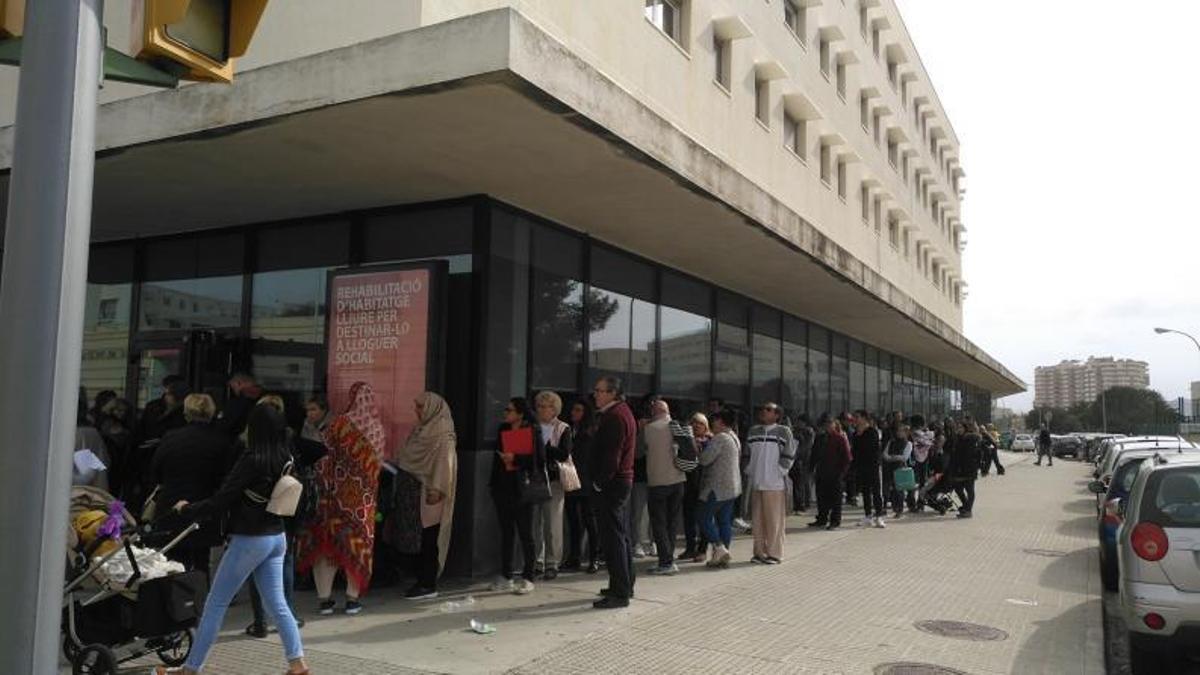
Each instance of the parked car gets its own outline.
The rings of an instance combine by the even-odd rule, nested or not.
[[[1181,456],[1156,456],[1142,463],[1130,492],[1123,523],[1118,532],[1117,549],[1119,565],[1119,605],[1127,628],[1132,670],[1135,674],[1168,672],[1176,658],[1200,656],[1200,564],[1197,560],[1197,551],[1200,547],[1200,461],[1195,454],[1188,453]]]
[[[1106,475],[1111,476],[1111,466],[1114,453],[1133,444],[1167,442],[1171,444],[1180,444],[1191,445],[1187,440],[1180,436],[1136,436],[1132,437],[1109,439],[1102,444],[1102,450],[1096,461],[1097,466],[1093,473],[1093,477],[1103,480],[1107,483]]]
[[[1107,486],[1097,479],[1088,485],[1091,491],[1101,496],[1097,527],[1102,582],[1105,590],[1117,591],[1119,574],[1116,547],[1117,533],[1123,521],[1123,510],[1142,462],[1157,456],[1193,454],[1200,458],[1200,449],[1188,447],[1175,450],[1155,448],[1129,450],[1121,454],[1116,462],[1111,481]]]
[[[1121,457],[1130,452],[1149,450],[1166,453],[1175,452],[1181,449],[1190,450],[1200,449],[1196,445],[1178,437],[1158,437],[1157,439],[1145,440],[1131,439],[1113,446],[1109,450],[1104,462],[1098,469],[1100,473],[1098,480],[1107,488],[1111,483],[1113,472]],[[1104,499],[1103,494],[1098,494],[1096,506],[1098,516],[1103,509]]]
[[[1069,455],[1074,458],[1081,458],[1084,450],[1084,444],[1082,440],[1072,435],[1056,436],[1052,437],[1052,450],[1054,457],[1063,457]]]
[[[1036,450],[1034,436],[1028,434],[1017,434],[1013,440],[1011,449],[1015,452],[1032,452]]]

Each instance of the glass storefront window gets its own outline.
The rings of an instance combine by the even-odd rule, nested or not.
[[[656,360],[654,351],[656,327],[655,305],[618,293],[596,288],[589,295],[589,365],[592,380],[602,375],[614,375],[623,379],[627,394],[647,394],[652,386]]]
[[[746,404],[751,372],[751,349],[748,326],[748,307],[744,301],[725,294],[718,294],[718,315],[715,368],[714,396],[723,399],[731,405],[742,405]]]
[[[851,340],[850,345],[849,368],[849,386],[850,408],[856,410],[868,408],[866,393],[866,376],[865,349],[861,343]]]
[[[877,405],[877,410],[882,414],[886,414],[894,410],[893,401],[893,374],[892,367],[893,357],[888,353],[880,351],[879,369],[878,373],[879,397]]]
[[[275,341],[320,344],[325,343],[325,326],[328,268],[316,268],[267,272],[254,275],[252,287],[251,318],[251,333],[253,338]]]
[[[809,363],[809,406],[810,414],[819,415],[824,413],[837,414],[841,410],[832,410],[830,406],[830,373],[831,367],[829,351],[829,333],[823,328],[810,324],[809,329],[808,359]]]
[[[852,409],[849,402],[849,379],[848,346],[848,339],[835,333],[832,337],[832,351],[830,395],[830,405],[837,411],[848,411]]]
[[[661,386],[663,395],[695,400],[702,400],[707,396],[712,362],[712,322],[710,318],[663,305],[660,311],[661,329],[660,349],[662,362]]]
[[[867,346],[864,351],[865,403],[867,409],[879,416],[885,412],[879,405],[879,371],[878,362],[879,354],[877,349]]]
[[[528,347],[530,226],[528,222],[505,210],[497,209],[493,211],[490,257],[487,272],[487,324],[483,329],[486,334],[486,377],[479,419],[486,438],[493,438],[505,403],[511,397],[528,395],[528,384],[526,378]]]
[[[807,388],[808,371],[807,348],[807,326],[804,322],[785,316],[783,328],[783,400],[782,404],[794,418],[802,413],[809,413],[812,422],[817,422],[808,407]]]
[[[535,226],[533,234],[533,282],[531,312],[532,367],[531,384],[534,389],[553,389],[563,391],[578,391],[579,368],[582,360],[584,320],[583,248],[583,243],[578,237],[546,227]]]
[[[89,398],[93,400],[98,392],[108,390],[115,391],[119,398],[125,395],[131,314],[132,283],[105,284],[88,283],[86,291],[81,368],[81,386],[85,387]]]
[[[782,366],[781,316],[778,312],[761,307],[755,307],[753,311],[754,333],[752,339],[752,370],[753,388],[752,405],[757,406],[770,401],[781,405]]]
[[[241,325],[242,275],[166,281],[144,282],[141,288],[138,327],[140,331],[174,330],[237,327]]]

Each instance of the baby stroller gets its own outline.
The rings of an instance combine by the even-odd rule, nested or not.
[[[932,508],[940,515],[944,515],[953,510],[957,510],[958,506],[953,495],[953,480],[948,471],[936,474],[931,474],[925,481],[918,491],[918,503]]]
[[[199,617],[207,591],[207,579],[203,572],[184,572],[179,564],[165,562],[163,555],[198,528],[194,523],[159,550],[139,548],[142,540],[136,529],[136,521],[122,508],[119,513],[122,535],[116,539],[97,536],[90,543],[71,526],[68,544],[68,579],[65,587],[62,623],[62,641],[64,656],[71,662],[73,675],[115,675],[120,664],[154,653],[168,666],[182,665],[192,649],[194,627]],[[88,487],[75,487],[72,492],[72,520],[76,525],[81,512],[108,511],[114,499],[102,490]]]

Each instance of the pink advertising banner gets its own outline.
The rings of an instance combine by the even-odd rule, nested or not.
[[[387,437],[385,458],[390,460],[398,446],[405,440],[416,422],[412,401],[428,386],[430,333],[434,325],[432,294],[436,271],[431,266],[361,272],[339,272],[331,276],[329,295],[328,358],[328,393],[331,409],[336,412],[344,411],[351,386],[359,381],[369,383],[375,392]]]

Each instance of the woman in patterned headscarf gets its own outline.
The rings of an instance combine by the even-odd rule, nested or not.
[[[372,572],[376,503],[380,467],[385,445],[385,434],[372,389],[363,381],[351,386],[348,408],[335,418],[326,431],[325,440],[330,452],[316,464],[320,496],[316,514],[307,528],[301,533],[298,547],[301,552],[299,567],[301,573],[312,569],[320,603],[318,610],[321,615],[332,615],[335,603],[331,598],[333,581],[339,568],[345,573],[347,583],[345,613],[354,614],[361,612],[360,595],[368,586]]]

